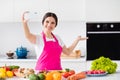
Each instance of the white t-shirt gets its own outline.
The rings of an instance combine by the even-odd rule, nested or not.
[[[40,35],[36,35],[36,40],[35,49],[37,57],[37,59],[38,59],[42,52],[44,47],[44,43],[43,39],[42,34]],[[60,46],[63,47],[64,45],[64,43],[58,35],[55,35],[55,36],[57,39]],[[53,39],[46,38],[46,41],[55,41],[54,37]]]

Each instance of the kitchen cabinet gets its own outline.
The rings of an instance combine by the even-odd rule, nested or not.
[[[0,0],[0,22],[12,22],[13,20],[13,0]]]
[[[39,16],[37,17],[41,18],[37,21],[41,21],[42,18],[46,11],[47,13],[48,9],[48,0],[13,0],[14,11],[13,16],[14,14],[13,18],[14,22],[18,21],[16,22],[21,22],[21,17],[23,13],[23,12],[28,11],[33,12],[37,12]]]
[[[35,20],[37,21],[41,21],[42,18],[45,13],[51,11],[49,12],[53,12],[56,13],[59,19],[59,20],[63,21],[67,21],[71,20],[74,21],[78,21],[85,20],[85,1],[83,0],[79,0],[73,1],[75,0],[70,0],[69,2],[64,0],[56,0],[58,1],[54,0],[37,0],[31,1],[33,0],[29,1],[27,0],[23,0],[17,1],[19,0],[14,0],[14,8],[15,6],[14,13],[14,20],[17,21],[21,21],[20,18],[21,20],[21,15],[24,11],[28,10],[32,12],[33,10],[33,12],[35,11],[39,12],[40,18],[39,20]]]
[[[119,10],[120,7],[119,2],[120,4],[120,0],[86,0],[86,20],[89,21],[100,21],[98,22],[103,21],[101,22],[106,21],[115,21],[113,22],[117,21],[120,21],[120,14],[119,16],[120,12],[120,8]]]
[[[49,7],[50,5],[49,9],[50,11],[55,12],[58,16],[60,21],[78,21],[85,20],[85,0],[68,0],[70,1],[64,0],[53,0],[51,1],[49,0]]]
[[[34,12],[38,12],[39,18],[39,19],[33,21],[41,21],[42,18],[45,13],[50,11],[56,13],[60,21],[79,21],[83,20],[81,21],[85,20],[85,0],[75,0],[77,1],[72,0],[68,1],[62,0],[56,0],[58,1],[54,0],[1,0],[0,3],[0,9],[1,11],[0,16],[1,14],[0,18],[0,22],[21,22],[21,17],[23,13],[23,12],[28,11]]]

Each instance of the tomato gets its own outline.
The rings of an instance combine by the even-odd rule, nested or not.
[[[94,70],[93,73],[95,74],[99,74],[98,70]]]
[[[86,72],[88,74],[102,74],[106,72],[103,70],[91,70]]]
[[[6,71],[10,71],[10,67],[8,66],[3,66],[3,67]]]
[[[66,77],[70,76],[69,72],[63,72],[62,75],[64,78],[68,78]]]
[[[75,74],[75,71],[74,70],[70,70],[69,73],[69,75],[71,75]]]

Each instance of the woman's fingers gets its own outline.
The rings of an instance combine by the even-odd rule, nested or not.
[[[29,11],[25,11],[22,15],[22,20],[23,22],[27,22],[29,20],[25,20],[25,18],[24,18],[26,13],[29,13]]]
[[[89,37],[84,37],[78,36],[78,40],[87,40],[88,38]]]
[[[85,38],[81,38],[80,40],[85,40],[89,38],[87,37],[83,37]]]

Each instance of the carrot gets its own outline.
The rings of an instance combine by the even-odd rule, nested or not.
[[[67,78],[67,80],[77,80],[81,79],[86,78],[86,73],[84,72],[79,72],[79,73],[72,75]]]

